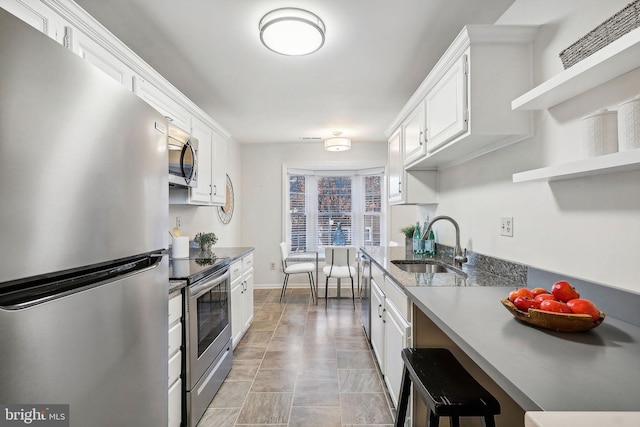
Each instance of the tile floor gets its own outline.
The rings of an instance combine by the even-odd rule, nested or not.
[[[199,423],[198,427],[257,426],[302,426],[306,427],[379,426],[392,426],[393,418],[387,395],[360,322],[358,311],[354,309],[350,299],[330,300],[326,311],[323,298],[317,306],[311,303],[309,289],[288,289],[286,301],[279,303],[280,289],[256,290],[254,296],[254,321],[234,353],[233,369]]]

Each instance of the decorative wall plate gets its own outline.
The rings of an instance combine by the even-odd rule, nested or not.
[[[223,224],[228,224],[231,220],[233,215],[234,207],[234,192],[232,183],[230,178],[228,174],[226,176],[226,198],[224,206],[218,206],[218,215],[220,219]]]

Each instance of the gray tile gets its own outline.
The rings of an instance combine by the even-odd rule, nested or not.
[[[293,407],[291,413],[289,427],[341,427],[341,415],[339,407]]]
[[[332,406],[340,406],[338,383],[337,381],[299,381],[296,385],[293,402],[293,406],[313,406],[317,407]]]
[[[286,369],[290,371],[297,371],[301,361],[301,355],[303,354],[299,351],[267,351],[261,365],[260,370],[269,369]]]
[[[280,324],[275,331],[274,336],[278,337],[297,336],[303,336],[304,332],[304,325],[293,325],[280,323]]]
[[[254,319],[250,326],[249,331],[269,331],[274,332],[279,322],[279,319],[271,320],[258,320]]]
[[[226,379],[228,381],[240,381],[238,380],[252,381],[254,378],[257,372],[261,362],[260,360],[233,360],[233,364],[232,369]]]
[[[338,369],[374,369],[376,368],[370,351],[365,351],[359,350],[357,351],[337,351]]]
[[[307,360],[303,360],[298,373],[298,378],[300,381],[313,380],[338,380],[337,367],[337,361],[333,360],[325,360],[321,361]]]
[[[203,416],[196,426],[198,427],[233,427],[241,408],[237,408],[210,408],[206,410]]]
[[[248,394],[237,420],[237,424],[284,424],[288,423],[293,393],[256,393],[252,392]]]
[[[340,393],[342,422],[346,424],[392,424],[393,420],[386,400],[383,393]]]
[[[270,302],[272,303],[265,302],[261,307],[261,311],[266,312],[282,312],[284,309],[285,304],[283,304],[276,302]]]
[[[257,374],[254,380],[250,392],[293,392],[295,384],[295,375],[291,375],[291,371],[274,369],[274,370],[261,369]]]
[[[234,360],[260,360],[263,358],[268,345],[267,343],[246,343],[242,342],[235,348],[233,356]]]
[[[270,342],[267,348],[267,351],[303,351],[303,341],[302,337],[295,336],[293,337],[273,337]]]
[[[370,347],[364,335],[361,337],[336,337],[336,346],[338,351],[350,351],[361,350],[368,351]]]
[[[248,330],[242,339],[242,343],[268,343],[271,339],[273,335],[273,331],[256,331]]]
[[[209,406],[215,408],[230,408],[241,407],[247,395],[252,384],[252,381],[225,381]]]
[[[273,311],[261,311],[254,314],[254,322],[257,321],[278,320],[279,320],[282,314],[281,312]]]
[[[368,370],[364,369],[347,369],[349,370],[338,369],[339,383],[339,387],[340,393],[384,393],[384,390],[378,376],[376,370],[372,369]]]

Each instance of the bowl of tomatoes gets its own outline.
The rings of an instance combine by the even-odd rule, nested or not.
[[[501,300],[504,307],[517,319],[529,325],[561,332],[576,332],[587,331],[600,325],[604,320],[606,315],[591,301],[580,297],[578,292],[568,281],[558,281],[553,284],[550,291],[540,287],[532,288],[519,288],[510,292],[508,297]]]

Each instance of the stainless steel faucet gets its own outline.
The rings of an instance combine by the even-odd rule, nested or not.
[[[430,222],[425,230],[422,235],[421,239],[424,240],[428,238],[428,234],[432,227],[435,222],[441,220],[447,220],[452,223],[455,228],[456,235],[456,239],[454,257],[454,265],[459,268],[461,268],[463,263],[468,261],[466,254],[466,248],[464,251],[464,255],[460,243],[460,231],[458,223],[451,217],[447,216],[437,216]]]

